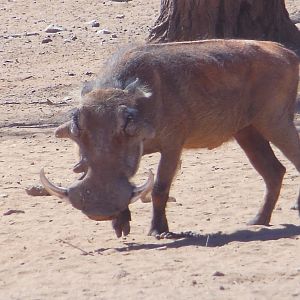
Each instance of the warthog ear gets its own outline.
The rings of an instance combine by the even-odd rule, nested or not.
[[[118,122],[121,130],[130,136],[139,136],[143,139],[147,139],[153,137],[155,133],[153,128],[139,116],[139,112],[138,110],[134,108],[130,108],[125,105],[120,105],[118,109]]]
[[[126,86],[125,91],[127,91],[134,94],[139,97],[146,98],[150,98],[152,95],[152,93],[148,87],[142,84],[141,83],[139,78],[135,78],[137,79]]]

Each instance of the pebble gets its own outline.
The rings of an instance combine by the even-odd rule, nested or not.
[[[48,37],[46,38],[44,38],[41,43],[44,44],[52,42],[52,39]]]
[[[113,38],[117,38],[117,35],[116,34],[112,34],[111,37]]]
[[[8,198],[8,194],[0,194],[0,198]]]
[[[22,37],[22,34],[10,34],[9,38],[10,37],[14,38],[18,38]]]
[[[213,274],[213,276],[217,276],[220,277],[225,276],[225,274],[221,272],[217,271]]]
[[[72,35],[68,38],[64,39],[64,43],[69,43],[73,41],[77,40],[77,36],[76,35]]]
[[[125,15],[123,14],[120,14],[116,15],[116,18],[119,19],[124,19],[125,17]]]
[[[26,186],[25,190],[28,195],[33,196],[48,196],[50,195],[43,186],[39,185],[32,185],[27,187]]]
[[[100,25],[100,23],[96,20],[92,20],[86,23],[92,27],[99,27]]]
[[[44,30],[47,33],[56,33],[66,30],[62,27],[57,25],[51,24]]]
[[[111,34],[111,31],[107,29],[104,29],[97,31],[97,34]]]
[[[37,36],[40,34],[37,32],[25,32],[25,36]]]
[[[24,213],[26,212],[22,210],[18,210],[10,209],[12,210],[8,210],[8,211],[2,214],[5,216],[7,216],[13,214],[17,214]]]
[[[121,271],[114,275],[113,278],[120,279],[128,276],[129,275],[130,275],[127,271],[123,270],[121,270]]]

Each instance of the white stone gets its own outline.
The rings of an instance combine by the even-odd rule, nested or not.
[[[57,25],[51,24],[44,30],[47,33],[56,33],[66,30],[62,27]]]
[[[104,29],[97,31],[97,34],[111,34],[111,31],[107,29]]]

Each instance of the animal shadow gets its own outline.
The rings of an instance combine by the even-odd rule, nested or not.
[[[221,232],[204,235],[195,233],[187,232],[189,233],[187,237],[183,237],[175,240],[166,239],[166,243],[149,243],[145,244],[133,243],[124,242],[125,246],[114,249],[119,252],[133,251],[142,250],[161,249],[164,247],[167,249],[178,248],[190,246],[211,247],[221,247],[233,242],[243,242],[262,241],[266,241],[277,240],[287,238],[297,238],[300,234],[300,226],[289,224],[282,224],[283,228],[278,228],[264,227],[257,231],[254,231],[250,229],[244,230],[239,230],[229,234],[221,233]],[[108,249],[101,248],[95,251],[99,253]],[[176,234],[175,232],[174,236],[182,236],[185,234]]]

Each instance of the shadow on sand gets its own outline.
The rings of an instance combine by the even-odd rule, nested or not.
[[[273,229],[270,227],[261,228],[261,229],[257,231],[247,230],[240,230],[229,234],[219,233],[214,233],[206,235],[203,235],[195,233],[193,234],[194,236],[185,237],[175,240],[170,241],[168,238],[165,243],[146,243],[148,244],[128,243],[124,242],[125,246],[124,247],[114,248],[117,251],[121,252],[141,250],[147,250],[156,249],[164,247],[171,249],[174,248],[178,248],[190,246],[211,247],[220,247],[228,244],[232,242],[243,242],[262,241],[266,241],[277,240],[287,238],[297,238],[300,234],[300,226],[289,224],[282,224],[283,228],[279,228]],[[110,248],[101,248],[94,251],[100,254],[104,251]]]

